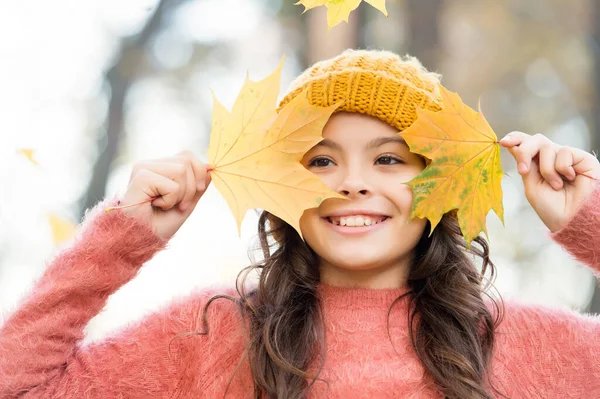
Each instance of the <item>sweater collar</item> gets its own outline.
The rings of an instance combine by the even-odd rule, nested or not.
[[[317,287],[317,292],[323,303],[328,307],[339,308],[343,308],[359,306],[365,308],[380,308],[384,307],[387,309],[393,302],[397,298],[411,289],[407,286],[396,288],[379,289],[367,288],[347,287],[335,286],[321,282]],[[408,299],[408,295],[398,302],[398,304]]]

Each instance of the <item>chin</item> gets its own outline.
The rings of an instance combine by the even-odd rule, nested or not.
[[[324,263],[333,265],[338,268],[349,270],[370,270],[389,267],[404,262],[406,258],[412,251],[423,233],[425,223],[406,224],[404,219],[389,220],[378,230],[358,235],[345,236],[331,230],[323,219],[318,217],[301,219],[301,228],[307,244],[314,250]]]
[[[378,259],[360,258],[354,257],[350,260],[346,259],[338,259],[335,257],[328,259],[326,259],[327,263],[334,265],[337,268],[347,270],[370,270],[375,269],[383,265],[383,261]]]
[[[328,256],[322,259],[329,264],[333,265],[337,268],[347,270],[371,270],[384,267],[395,262],[391,261],[393,260],[370,256],[366,253],[356,252],[358,253],[344,254],[328,254]]]

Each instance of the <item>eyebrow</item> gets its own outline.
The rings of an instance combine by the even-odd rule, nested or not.
[[[402,137],[398,136],[389,136],[387,137],[379,137],[372,140],[367,144],[367,148],[369,149],[376,148],[389,143],[399,144],[402,145],[407,146],[407,145],[405,141]]]
[[[373,139],[367,143],[366,148],[368,149],[377,148],[381,146],[389,143],[393,143],[403,145],[408,147],[405,141],[402,137],[398,136],[387,136],[385,137],[380,137]],[[337,143],[329,139],[324,139],[315,145],[315,147],[320,146],[326,147],[335,150],[341,151],[341,146]]]

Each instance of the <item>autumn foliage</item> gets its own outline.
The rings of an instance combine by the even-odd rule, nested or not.
[[[214,97],[213,120],[208,155],[213,183],[226,200],[236,220],[239,233],[243,217],[249,209],[256,208],[264,209],[279,217],[295,228],[300,235],[299,219],[305,209],[316,207],[327,198],[345,198],[332,190],[318,177],[304,168],[300,161],[305,153],[322,139],[322,129],[338,105],[323,108],[310,105],[304,93],[287,104],[277,114],[276,107],[277,97],[279,93],[281,65],[263,81],[253,82],[247,78],[230,112]]]
[[[359,6],[362,0],[301,0],[294,4],[299,5],[303,5],[305,8],[304,12],[316,7],[323,6],[327,7],[327,21],[329,30],[336,25],[343,21],[348,22],[349,14]],[[380,11],[386,16],[388,15],[385,4],[385,0],[365,0],[365,2],[371,5]]]
[[[442,111],[417,110],[418,118],[411,126],[400,133],[409,146],[411,151],[432,160],[421,174],[408,183],[414,194],[411,217],[427,218],[434,229],[446,212],[456,209],[461,230],[468,244],[482,231],[487,233],[485,225],[487,214],[492,208],[503,222],[502,190],[501,183],[503,172],[501,167],[500,150],[496,135],[481,112],[477,112],[465,105],[457,94],[450,92],[440,85],[442,96]]]

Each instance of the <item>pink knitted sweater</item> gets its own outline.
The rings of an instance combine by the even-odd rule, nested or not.
[[[27,299],[0,329],[0,398],[221,398],[244,350],[243,330],[238,310],[232,302],[220,299],[212,303],[208,311],[209,336],[189,335],[182,339],[171,339],[177,334],[202,330],[201,311],[208,298],[221,291],[236,296],[233,287],[207,289],[171,305],[101,342],[82,346],[83,330],[88,321],[102,309],[110,295],[134,277],[142,265],[166,246],[149,228],[124,215],[121,211],[102,212],[109,201],[104,201],[88,213],[73,244],[54,259]],[[318,294],[322,299],[326,331],[327,352],[321,377],[329,381],[329,392],[323,382],[317,381],[309,397],[345,398],[440,398],[410,346],[406,320],[407,301],[403,300],[392,310],[390,330],[392,343],[387,335],[386,318],[389,304],[406,289],[354,289],[320,285]],[[491,372],[493,384],[511,398],[600,398],[600,318],[571,311],[524,305],[507,300],[505,317],[498,332]],[[552,237],[576,258],[600,272],[600,187],[588,199],[571,222]],[[252,398],[252,382],[248,363],[245,357],[229,388],[227,398]]]

